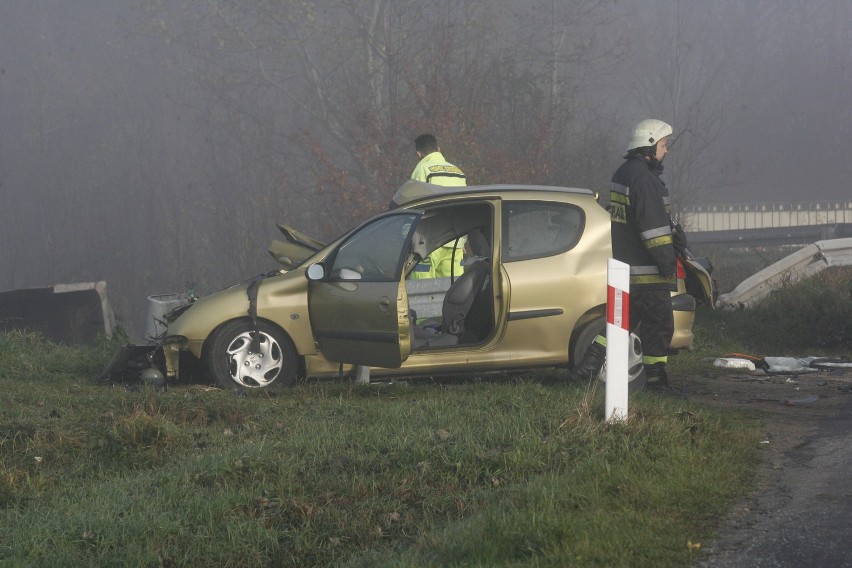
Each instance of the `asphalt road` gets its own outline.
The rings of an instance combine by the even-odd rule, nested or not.
[[[768,396],[744,395],[739,401],[745,404],[772,404],[766,444],[777,442],[785,449],[768,461],[761,489],[730,516],[716,541],[704,544],[696,564],[700,568],[735,568],[852,567],[852,395],[847,388],[852,376],[835,377],[828,381],[811,378],[803,379],[794,394],[798,399]],[[789,400],[803,400],[802,391],[814,392],[816,400],[798,409]],[[799,421],[806,426],[798,430],[787,422]],[[771,386],[762,392],[772,392]]]

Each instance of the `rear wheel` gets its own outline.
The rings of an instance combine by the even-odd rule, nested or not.
[[[204,357],[206,365],[216,383],[223,388],[237,388],[256,389],[267,388],[273,385],[290,386],[295,381],[297,372],[297,355],[291,340],[278,328],[264,321],[257,321],[257,344],[252,346],[255,328],[249,319],[230,321],[216,331],[205,351]]]
[[[583,358],[596,336],[601,335],[606,336],[606,319],[601,316],[593,320],[583,327],[573,344],[571,350],[571,365],[576,367]]]
[[[636,334],[630,332],[630,340],[628,356],[628,391],[630,395],[642,390],[646,383],[646,375],[642,361],[642,351],[641,342]],[[596,337],[600,335],[606,337],[606,317],[600,316],[584,326],[571,347],[571,362],[572,366],[578,365]],[[598,378],[604,383],[606,376],[606,361],[603,366]]]

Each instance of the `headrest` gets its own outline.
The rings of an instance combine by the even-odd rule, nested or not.
[[[468,233],[468,243],[473,254],[478,257],[489,257],[491,253],[491,248],[489,242],[479,229],[474,229]]]

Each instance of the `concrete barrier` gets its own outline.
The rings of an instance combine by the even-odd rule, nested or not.
[[[105,281],[65,284],[57,284],[37,288],[17,289],[0,293],[0,330],[6,331],[19,330],[39,333],[51,341],[68,344],[92,344],[100,334],[111,338],[115,328],[115,319],[107,295],[107,285]]]

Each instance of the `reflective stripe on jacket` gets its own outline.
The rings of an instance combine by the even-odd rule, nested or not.
[[[438,185],[449,186],[466,186],[466,179],[465,175],[460,168],[446,161],[444,157],[441,153],[436,151],[429,154],[422,158],[412,173],[411,178],[417,180]]]

